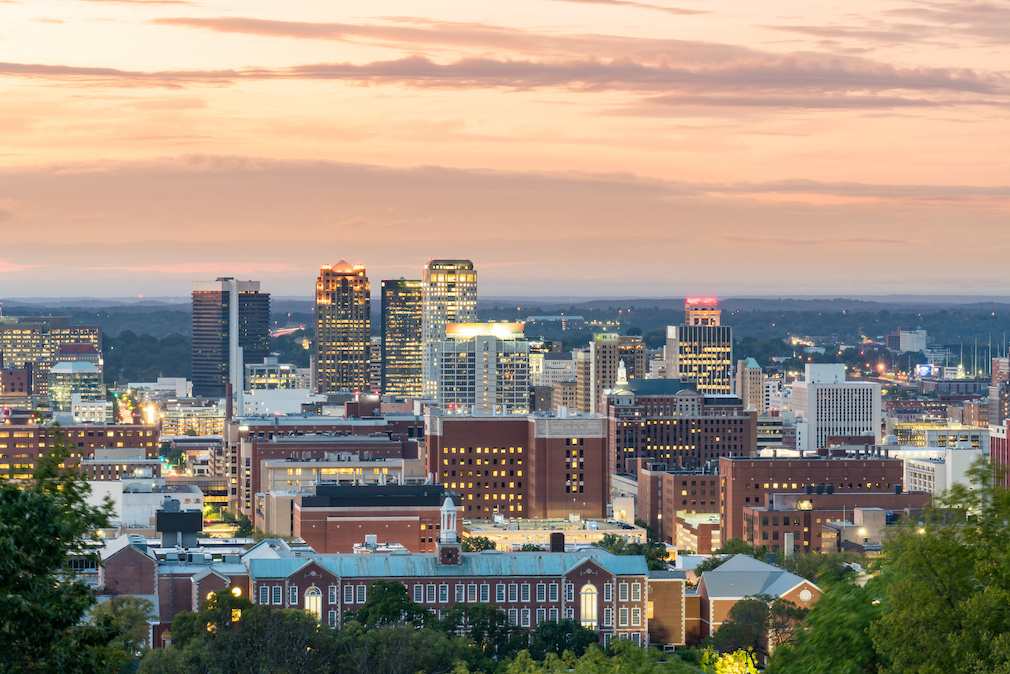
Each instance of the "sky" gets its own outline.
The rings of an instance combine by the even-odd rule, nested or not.
[[[0,0],[0,298],[36,296],[185,296],[192,281],[227,276],[260,280],[264,292],[310,296],[321,263],[363,263],[376,290],[382,278],[416,278],[430,258],[470,258],[479,272],[479,295],[624,296],[865,294],[870,293],[1006,294],[1010,230],[1010,2],[673,0],[345,1],[321,0]]]

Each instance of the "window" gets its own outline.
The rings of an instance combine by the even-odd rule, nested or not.
[[[484,603],[489,603],[490,591],[490,585],[485,583],[486,584],[481,584],[480,591],[480,601]]]
[[[422,603],[424,598],[423,596],[424,588],[423,584],[414,584],[413,589],[413,601],[416,603]]]
[[[353,602],[353,586],[348,584],[344,586],[343,599],[343,603],[349,604]]]
[[[603,621],[603,627],[612,627],[612,608],[608,607],[604,608]]]
[[[473,603],[477,602],[477,584],[468,584],[468,602]]]
[[[631,609],[631,620],[632,626],[641,626],[641,609],[636,607]]]
[[[631,587],[631,601],[641,601],[641,583],[633,583]]]
[[[613,635],[609,633],[605,633],[604,636],[604,648],[607,648],[611,642],[613,638]]]
[[[356,586],[356,603],[365,603],[366,599],[366,594],[367,586],[362,584]]]
[[[459,603],[465,602],[465,584],[456,584],[455,589],[455,601]]]
[[[449,587],[447,584],[439,585],[439,597],[438,599],[439,603],[448,603],[449,599]]]
[[[314,616],[320,622],[322,618],[322,591],[317,587],[314,586],[307,589],[304,596],[305,603],[304,607],[307,612]]]
[[[508,585],[508,602],[514,602],[518,601],[518,584],[513,583]]]
[[[518,609],[508,609],[508,617],[510,624],[514,625],[518,624]]]
[[[530,613],[531,613],[529,608],[523,608],[521,611],[521,627],[530,627]]]
[[[549,619],[554,622],[558,622],[559,612],[557,608],[549,608]]]
[[[574,620],[574,608],[572,607],[567,607],[565,613],[565,617],[570,620]]]
[[[331,609],[328,613],[328,623],[330,627],[337,627],[337,611]]]
[[[628,616],[629,618],[628,608],[623,607],[619,609],[619,627],[628,627]]]
[[[542,602],[546,601],[546,583],[538,583],[536,587],[536,602]]]
[[[506,598],[505,589],[505,584],[497,584],[496,589],[496,603],[504,603]]]
[[[426,603],[432,604],[436,602],[436,584],[428,584],[426,587]]]
[[[523,583],[521,586],[521,602],[530,602],[530,597],[531,587],[529,583]]]
[[[604,601],[608,602],[612,601],[612,583],[604,583]]]
[[[581,606],[581,625],[586,628],[595,630],[597,625],[597,608],[598,592],[596,587],[590,583],[586,583],[582,588],[580,592]]]
[[[288,604],[292,606],[297,605],[298,601],[298,590],[297,586],[289,586],[289,593]]]
[[[259,604],[264,605],[269,604],[269,587],[265,586],[259,586]]]
[[[629,591],[628,593],[629,588],[628,583],[619,583],[619,601],[628,601]]]
[[[330,585],[328,589],[328,603],[333,604],[337,603],[337,598],[338,594],[336,585]]]
[[[544,622],[546,618],[546,609],[542,608],[538,608],[536,611],[536,624],[538,625]]]
[[[574,601],[574,583],[566,583],[566,601],[570,602]]]
[[[641,634],[639,633],[635,633],[631,635],[631,641],[637,646],[641,646]]]

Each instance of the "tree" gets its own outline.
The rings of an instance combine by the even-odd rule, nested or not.
[[[658,541],[649,541],[645,543],[630,543],[623,537],[607,533],[599,541],[593,544],[597,547],[600,547],[615,555],[632,555],[645,557],[649,570],[662,570],[667,568],[666,562],[667,554],[665,545]]]
[[[99,620],[104,616],[109,616],[114,620],[122,631],[122,635],[116,638],[116,643],[121,645],[124,651],[133,655],[142,655],[147,649],[147,642],[150,632],[149,620],[157,616],[153,603],[149,600],[141,597],[127,596],[118,596],[111,598],[105,602],[95,605],[91,612],[92,620]]]
[[[722,624],[713,636],[713,645],[719,651],[725,653],[746,650],[754,656],[756,665],[763,660],[779,645],[790,642],[795,631],[801,623],[807,612],[789,601],[781,598],[768,595],[759,595],[738,601],[730,610],[727,621]]]
[[[784,644],[773,652],[767,671],[771,674],[861,674],[879,671],[885,667],[886,659],[875,647],[869,633],[870,626],[881,616],[881,605],[874,601],[872,582],[865,587],[851,582],[841,582],[830,584],[804,620],[803,625],[796,633],[793,644]]]
[[[744,554],[756,558],[760,558],[764,555],[766,548],[752,546],[741,539],[737,538],[733,538],[727,540],[721,547],[714,552],[712,556],[698,564],[695,569],[695,573],[699,578],[703,572],[713,570],[717,568],[735,554]]]
[[[529,543],[526,543],[521,546],[519,550],[521,552],[543,552],[544,550],[543,546],[538,545]]]
[[[240,538],[251,537],[254,533],[254,529],[250,518],[243,513],[238,514],[238,525],[235,535]]]
[[[81,622],[95,601],[89,587],[76,576],[70,564],[71,559],[97,559],[97,554],[88,548],[84,538],[91,530],[107,525],[111,508],[108,502],[101,507],[89,506],[86,500],[90,487],[80,473],[61,466],[71,451],[58,429],[54,425],[51,451],[40,457],[33,478],[20,487],[0,478],[0,651],[6,671],[35,672],[115,669],[126,660],[126,653],[110,644],[120,632],[111,618],[103,617],[90,626]]]
[[[560,621],[548,621],[540,623],[533,632],[530,650],[533,657],[538,660],[544,659],[549,652],[561,656],[567,651],[572,653],[577,657],[581,657],[590,645],[599,644],[599,637],[595,631],[582,626],[579,622],[573,619],[564,619]]]
[[[402,583],[395,581],[376,580],[370,586],[366,602],[356,611],[346,613],[346,620],[355,620],[368,630],[383,625],[411,625],[418,628],[428,621],[431,615],[424,607],[410,600],[406,588]]]
[[[463,552],[479,552],[485,550],[492,550],[496,549],[495,543],[489,538],[485,536],[472,536],[463,539],[461,547]]]
[[[511,624],[505,612],[489,604],[479,604],[468,605],[457,603],[450,607],[444,614],[440,624],[444,632],[451,635],[467,633],[486,658],[498,662],[513,656],[528,645],[528,634],[526,629]]]
[[[742,649],[725,653],[718,653],[709,648],[703,654],[701,660],[701,669],[708,674],[757,674],[757,669],[755,663],[754,653],[746,649]]]

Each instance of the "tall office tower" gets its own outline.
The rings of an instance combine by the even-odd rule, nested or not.
[[[861,381],[846,381],[844,364],[807,364],[805,368],[805,381],[792,383],[792,406],[798,418],[796,448],[803,450],[819,450],[828,448],[828,437],[874,436],[879,443],[881,436],[882,402],[880,384]]]
[[[717,300],[710,298],[687,298],[685,306],[685,325],[667,327],[666,378],[696,382],[699,392],[707,394],[732,394],[732,327],[721,326],[720,317],[721,312],[717,307]]]
[[[764,375],[760,366],[753,357],[745,360],[738,361],[736,375],[736,394],[741,400],[745,410],[752,404],[759,414],[765,413]]]
[[[588,375],[588,381],[583,384],[585,392],[579,410],[585,413],[600,413],[605,391],[613,387],[617,380],[619,365],[623,360],[625,367],[626,377],[630,379],[645,379],[647,374],[646,348],[640,336],[621,336],[610,333],[594,334],[588,350],[588,373],[583,369],[583,376]]]
[[[323,265],[316,283],[316,348],[315,371],[316,390],[320,393],[347,390],[365,391],[369,388],[370,371],[368,358],[370,346],[370,285],[363,265],[351,265],[343,259],[335,265]]]
[[[525,414],[529,412],[529,344],[524,335],[522,323],[450,323],[446,329],[446,338],[441,341],[436,356],[438,385],[436,399],[440,408],[450,413],[495,414]]]
[[[239,281],[229,277],[223,277],[211,282],[192,282],[192,371],[193,395],[217,398],[225,397],[227,384],[232,383],[234,394],[239,395],[243,389],[244,363],[261,363],[269,354],[269,325],[270,297],[268,293],[261,293],[259,281]]]
[[[476,322],[477,275],[470,260],[445,260],[431,260],[423,270],[422,285],[422,332],[423,352],[422,377],[423,395],[434,398],[438,391],[436,356],[440,342],[446,337],[446,324]]]
[[[400,396],[417,397],[422,396],[423,312],[422,282],[418,280],[381,280],[382,349],[381,354],[381,389],[383,393]]]

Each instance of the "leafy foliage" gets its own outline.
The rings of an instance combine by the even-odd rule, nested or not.
[[[666,563],[667,553],[665,545],[655,540],[644,543],[628,543],[625,538],[612,534],[604,534],[601,540],[593,545],[600,547],[615,555],[625,555],[644,556],[650,570],[659,570],[666,569]]]
[[[557,622],[551,621],[543,622],[534,629],[530,651],[534,658],[541,661],[549,652],[561,656],[567,651],[572,653],[577,657],[581,657],[590,646],[599,643],[599,637],[595,631],[584,627],[577,621],[573,619],[565,619]]]
[[[461,546],[462,552],[477,552],[485,550],[494,550],[496,547],[495,543],[489,538],[485,536],[472,536],[463,539]]]
[[[346,613],[346,619],[356,621],[366,629],[392,625],[409,625],[420,627],[427,623],[431,615],[424,607],[410,600],[406,588],[402,583],[395,581],[376,580],[370,586],[366,602],[356,611]]]
[[[727,653],[746,651],[752,655],[755,665],[769,655],[774,648],[784,643],[790,642],[794,633],[807,613],[807,609],[801,609],[788,600],[767,595],[759,595],[738,601],[730,610],[727,621],[722,624],[713,636],[713,645],[718,652]]]
[[[134,655],[140,655],[147,651],[147,641],[150,629],[148,621],[157,615],[154,604],[149,600],[141,597],[127,596],[117,596],[109,599],[105,602],[95,605],[91,612],[91,616],[94,621],[101,621],[104,616],[108,616],[117,623],[122,633],[114,642],[122,647],[125,652]]]
[[[83,541],[90,531],[108,524],[110,506],[92,507],[85,500],[91,489],[80,473],[61,467],[69,453],[69,447],[57,429],[51,451],[40,458],[32,480],[20,486],[0,479],[0,655],[0,671],[37,672],[68,671],[97,671],[104,668],[117,668],[127,660],[126,652],[111,643],[121,632],[109,616],[101,616],[93,625],[81,624],[82,620],[95,601],[88,586],[76,577],[69,564],[71,557],[96,558]]]

